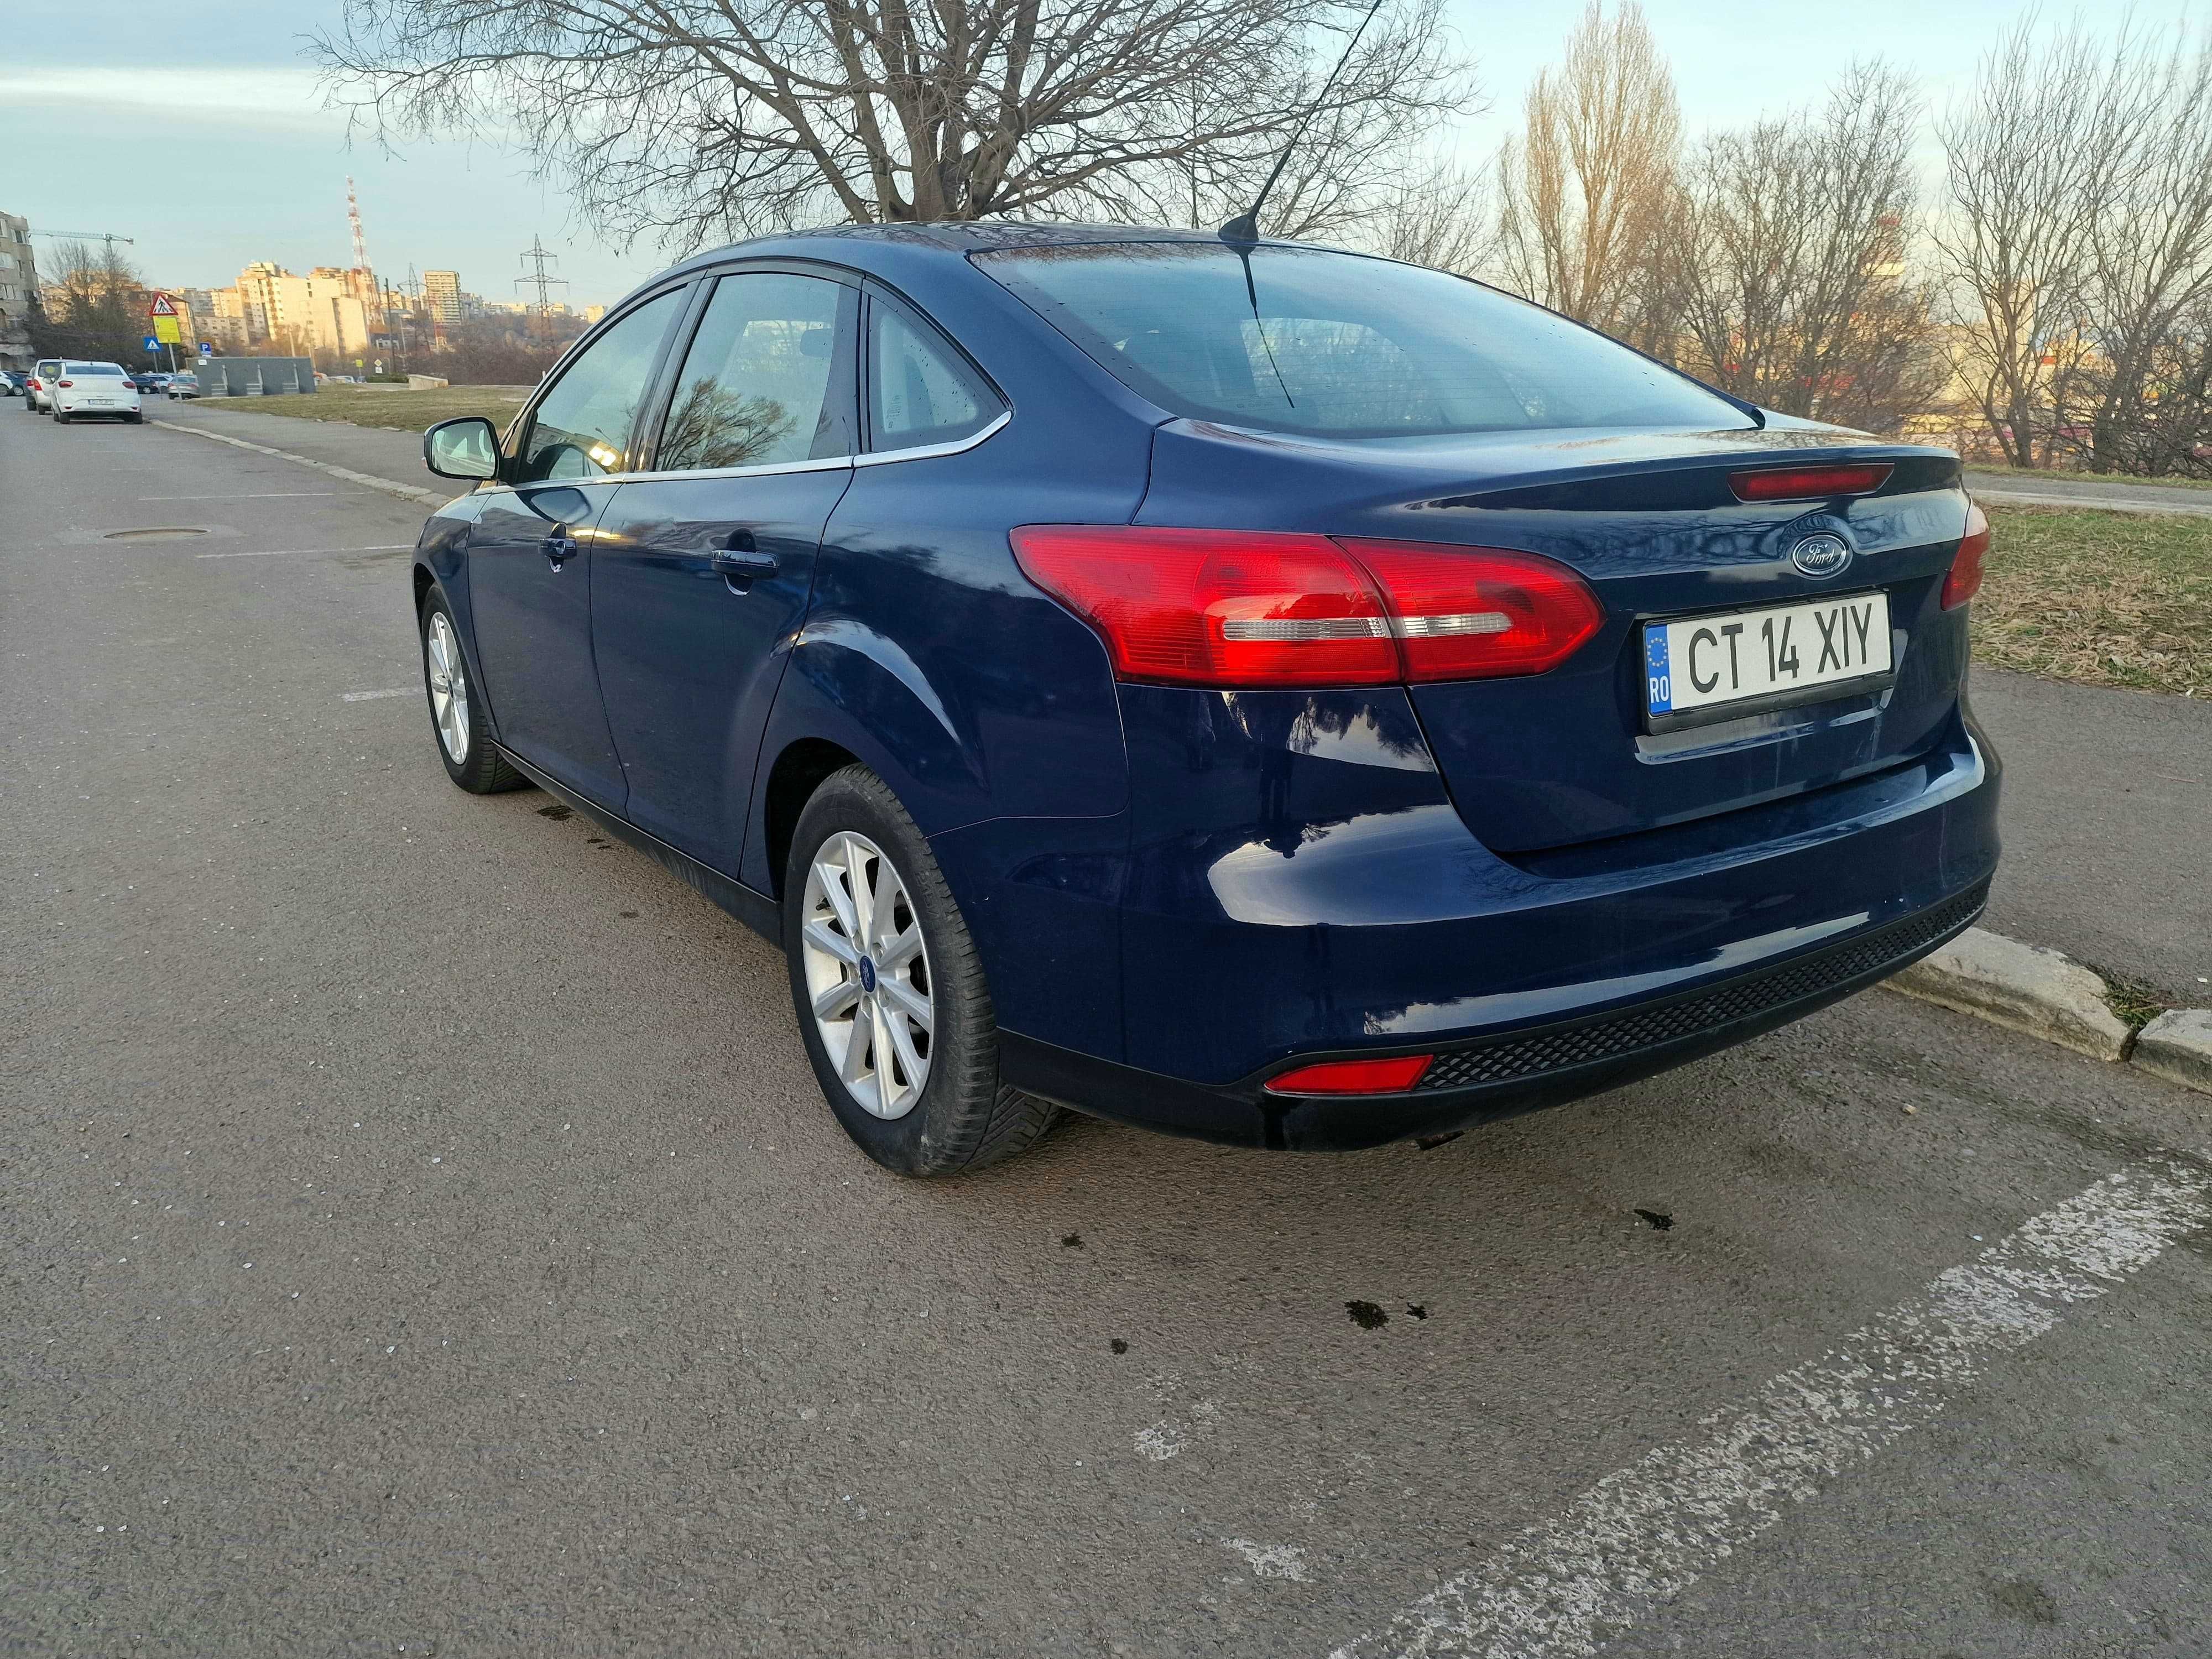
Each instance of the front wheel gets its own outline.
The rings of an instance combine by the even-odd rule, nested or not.
[[[479,795],[521,788],[528,781],[508,763],[483,732],[479,702],[473,697],[465,659],[446,597],[434,586],[424,602],[421,616],[422,644],[427,698],[441,757],[451,780],[459,787]]]
[[[817,1079],[842,1126],[872,1158],[902,1175],[940,1176],[975,1169],[1028,1149],[1052,1127],[1060,1109],[1000,1083],[994,1010],[975,946],[928,845],[890,788],[858,764],[830,776],[802,811],[784,875],[784,941],[798,1024]]]

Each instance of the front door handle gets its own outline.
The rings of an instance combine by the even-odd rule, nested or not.
[[[744,592],[753,580],[775,574],[779,562],[774,554],[745,546],[716,550],[710,556],[710,568],[722,575],[733,592]]]
[[[554,529],[541,543],[541,550],[555,570],[559,570],[565,561],[578,553],[580,545],[566,524],[556,525]]]

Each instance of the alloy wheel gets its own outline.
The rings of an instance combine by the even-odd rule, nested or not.
[[[425,639],[426,670],[434,717],[443,748],[454,765],[465,764],[471,739],[465,675],[456,637],[448,617],[443,611],[432,611]]]
[[[934,1014],[927,951],[918,913],[897,871],[878,846],[857,833],[839,830],[817,848],[810,862],[803,898],[802,951],[806,990],[818,1035],[842,1085],[862,1109],[882,1119],[902,1118],[917,1105],[929,1074]]]

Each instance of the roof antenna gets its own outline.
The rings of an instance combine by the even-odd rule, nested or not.
[[[1281,149],[1270,173],[1248,211],[1220,226],[1218,234],[1224,242],[1249,248],[1258,241],[1257,216],[1315,113],[1323,104],[1366,28],[1380,8],[1382,0],[1373,0],[1320,92],[1299,119],[1297,126]]]

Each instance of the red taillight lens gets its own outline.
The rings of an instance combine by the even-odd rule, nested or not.
[[[1091,621],[1107,642],[1117,678],[1141,682],[1249,688],[1378,684],[1542,672],[1561,662],[1602,625],[1602,608],[1571,570],[1533,555],[1493,550],[1371,540],[1337,540],[1315,534],[1115,526],[1028,526],[1012,532],[1016,556],[1029,576]]]
[[[1319,1063],[1295,1069],[1269,1079],[1265,1085],[1267,1091],[1281,1094],[1322,1095],[1359,1095],[1402,1092],[1413,1088],[1431,1062],[1433,1055],[1422,1054],[1382,1059],[1343,1060]]]
[[[1730,472],[1729,483],[1739,500],[1746,502],[1820,499],[1870,493],[1886,483],[1894,468],[1889,463],[1755,469]]]
[[[1941,605],[1947,611],[1966,604],[1974,597],[1981,586],[1991,537],[1990,524],[1981,507],[1970,501],[1966,531],[1942,589]]]
[[[1359,567],[1330,540],[1319,535],[1111,526],[1038,526],[1012,532],[1017,558],[1030,576],[1094,623],[1108,643],[1118,678],[1154,683],[1256,686],[1381,684],[1398,678],[1399,663],[1380,598]]]
[[[1504,550],[1347,538],[1340,544],[1371,573],[1384,596],[1409,681],[1416,683],[1540,673],[1558,665],[1599,630],[1604,616],[1594,595],[1571,570],[1537,556]]]
[[[66,389],[73,387],[73,380],[64,379],[58,381],[58,387]]]

